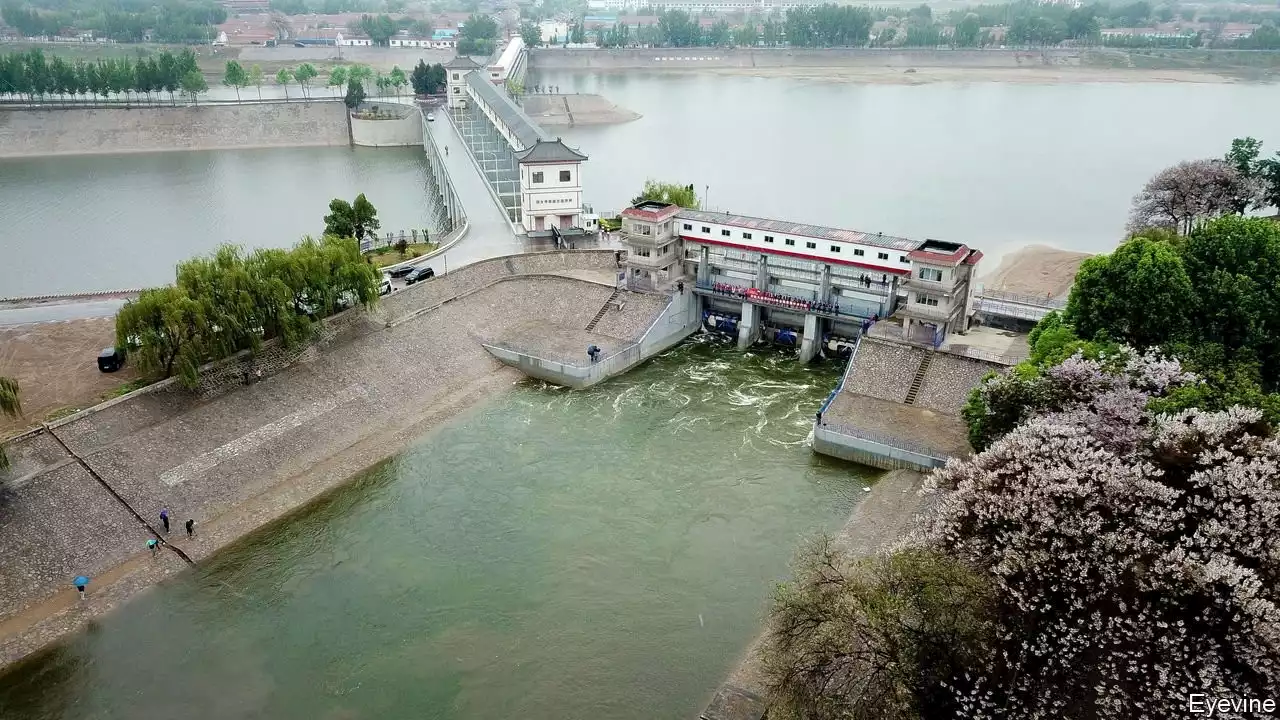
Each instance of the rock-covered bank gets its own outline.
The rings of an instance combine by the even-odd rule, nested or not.
[[[2,109],[0,113],[0,158],[17,157],[124,153],[175,150],[202,150],[271,147],[338,146],[350,144],[346,108],[340,101],[223,104],[182,107]]]

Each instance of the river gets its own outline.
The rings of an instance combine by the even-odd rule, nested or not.
[[[833,365],[801,367],[787,354],[741,353],[706,338],[683,345],[619,380],[576,393],[527,382],[372,470],[331,496],[247,538],[208,562],[140,596],[84,633],[0,679],[0,716],[8,720],[87,720],[122,718],[337,720],[396,718],[568,720],[694,718],[759,628],[770,593],[803,536],[839,528],[873,476],[871,471],[815,456],[805,443],[813,411],[837,380]]]
[[[694,184],[714,208],[877,232],[965,241],[995,256],[1030,242],[1092,252],[1107,251],[1120,239],[1130,199],[1155,171],[1183,159],[1223,155],[1234,137],[1253,135],[1280,145],[1280,94],[1274,85],[1167,83],[932,83],[913,86],[716,75],[552,73],[528,80],[578,92],[596,92],[644,116],[633,123],[558,130],[591,157],[584,170],[585,200],[599,209],[620,209],[648,177]],[[328,149],[203,152],[0,161],[0,206],[6,209],[0,244],[10,262],[0,264],[0,296],[137,287],[169,280],[175,262],[225,241],[281,246],[320,228],[328,199],[365,192],[378,209],[385,229],[408,228],[430,220],[432,201],[425,191],[425,160],[414,149]]]

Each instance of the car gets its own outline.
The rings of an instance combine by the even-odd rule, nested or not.
[[[126,361],[126,353],[123,348],[111,347],[106,347],[99,354],[97,360],[98,367],[101,372],[107,373],[114,372],[123,367]]]
[[[436,119],[435,118],[433,113],[427,113],[426,118],[427,122],[432,122]]]
[[[413,272],[416,268],[414,265],[404,265],[395,267],[386,273],[392,278],[401,278]]]
[[[383,296],[391,294],[393,291],[393,286],[391,280],[391,275],[384,273],[381,278],[379,289],[379,295]]]
[[[419,281],[423,281],[432,278],[435,274],[433,269],[429,267],[421,266],[416,268],[405,277],[406,284],[413,284]]]

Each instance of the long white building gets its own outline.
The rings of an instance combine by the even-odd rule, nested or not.
[[[900,316],[904,340],[937,346],[949,333],[967,331],[972,313],[972,282],[983,253],[962,244],[908,238],[740,215],[684,209],[665,203],[645,202],[623,211],[622,240],[628,251],[625,267],[627,285],[635,289],[661,290],[693,277],[693,291],[705,296],[704,311],[720,319],[720,329],[736,330],[741,348],[758,340],[765,328],[795,335],[802,360],[811,360],[823,338],[831,334],[854,338],[864,329],[863,321]]]

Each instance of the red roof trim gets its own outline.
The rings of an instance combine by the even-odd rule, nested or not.
[[[962,262],[971,250],[966,246],[963,245],[955,251],[949,254],[941,253],[925,249],[912,250],[909,254],[909,258],[920,260],[924,262],[953,264],[958,264]]]
[[[984,256],[982,252],[977,250],[975,250],[965,259],[964,263],[970,265],[976,265]]]
[[[860,262],[810,255],[799,252],[769,249],[765,250],[759,247],[730,242],[700,238],[684,235],[680,235],[683,240],[698,242],[768,253],[851,266],[900,275],[910,275],[910,270],[906,268],[891,268]]]

